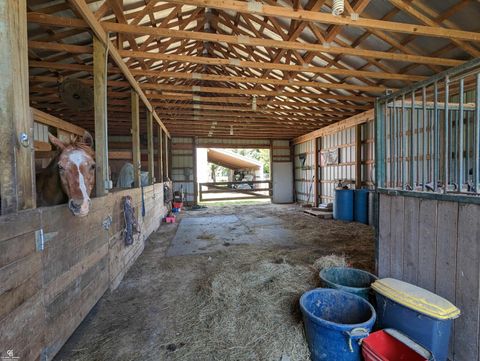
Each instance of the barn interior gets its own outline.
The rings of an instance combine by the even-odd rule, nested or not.
[[[473,0],[260,0],[0,0],[0,42],[4,53],[0,59],[0,236],[0,357],[10,360],[220,360],[305,361],[311,357],[298,301],[302,293],[320,286],[319,270],[331,266],[356,267],[382,278],[395,278],[423,288],[447,299],[462,311],[453,324],[448,353],[448,361],[480,361],[480,23],[480,2]],[[70,144],[81,143],[95,153],[90,197],[84,196],[83,177],[77,164],[83,203],[77,204],[67,192],[56,157]],[[344,216],[339,190],[365,194],[362,209],[350,206],[351,218]],[[208,161],[233,170],[225,180],[211,179],[204,168]],[[269,156],[265,163],[235,153],[242,149],[265,150]],[[50,186],[38,177],[52,169],[61,176]],[[64,192],[65,200],[47,205],[53,191]]]

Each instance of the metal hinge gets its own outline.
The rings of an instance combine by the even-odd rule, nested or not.
[[[57,232],[44,233],[43,228],[40,229],[36,231],[35,230],[35,235],[36,251],[43,251],[45,248],[45,244],[59,233]]]
[[[35,235],[36,251],[43,251],[45,246],[45,239],[43,229],[42,229],[35,231]]]

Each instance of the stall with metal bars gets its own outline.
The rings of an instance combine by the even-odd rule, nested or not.
[[[438,294],[452,302],[461,309],[463,315],[455,321],[449,356],[450,361],[479,360],[480,356],[480,245],[480,199],[479,195],[480,173],[480,58],[394,93],[379,98],[376,103],[375,130],[377,197],[377,268],[380,277],[394,277],[420,286]]]

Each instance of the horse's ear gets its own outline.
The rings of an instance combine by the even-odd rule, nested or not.
[[[48,137],[51,143],[56,147],[61,150],[64,150],[66,146],[61,140],[54,136],[50,133],[48,133]]]
[[[92,135],[87,131],[86,130],[83,136],[83,142],[92,148],[93,148],[94,144],[94,141]]]

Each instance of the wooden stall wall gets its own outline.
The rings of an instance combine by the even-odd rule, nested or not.
[[[0,356],[6,356],[6,350],[12,350],[20,360],[51,360],[107,289],[115,289],[125,274],[143,250],[146,237],[157,228],[166,212],[163,201],[163,183],[144,187],[145,217],[141,214],[141,189],[132,189],[111,193],[104,197],[92,199],[91,213],[85,218],[74,217],[65,205],[27,210],[14,215],[0,216],[0,305]],[[135,237],[133,245],[125,247],[123,234],[124,222],[122,200],[125,195],[132,196],[141,230]]]
[[[394,277],[417,285],[433,292],[447,299],[459,307],[463,314],[455,321],[451,343],[449,359],[453,361],[478,361],[480,357],[480,233],[480,205],[469,203],[421,198],[411,196],[379,194],[379,225],[377,265],[379,277]]]

